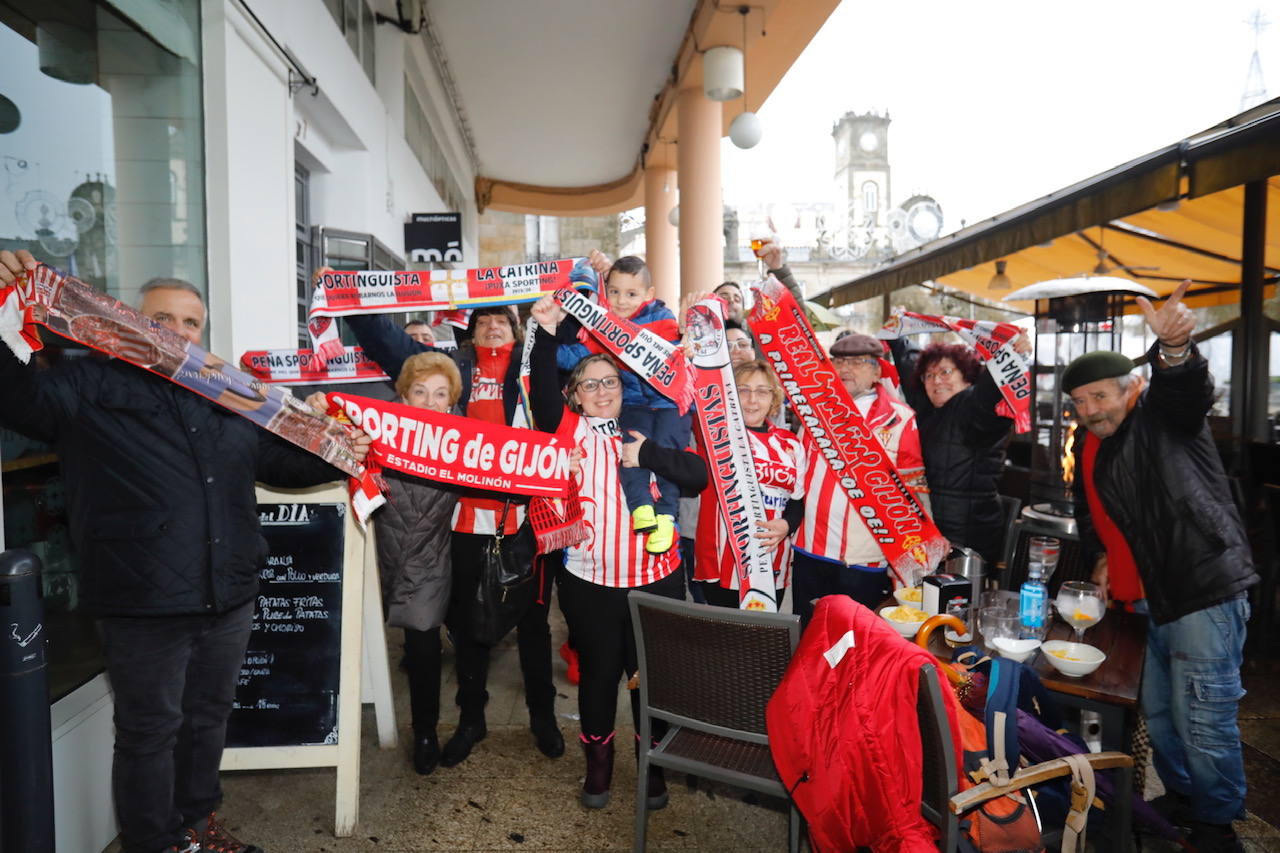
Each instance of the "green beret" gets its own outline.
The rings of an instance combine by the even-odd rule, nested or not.
[[[1062,376],[1061,390],[1065,393],[1070,393],[1078,387],[1103,379],[1127,376],[1135,367],[1134,361],[1121,354],[1109,351],[1093,351],[1077,357],[1067,367]]]

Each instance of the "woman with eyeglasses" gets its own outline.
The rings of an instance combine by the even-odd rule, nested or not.
[[[618,368],[610,355],[595,354],[585,357],[573,368],[561,397],[557,369],[555,332],[565,313],[551,297],[543,297],[530,312],[538,324],[531,356],[531,395],[537,428],[569,438],[576,444],[574,474],[588,538],[565,550],[558,574],[560,603],[580,658],[579,711],[587,769],[580,800],[588,808],[603,808],[608,802],[613,767],[616,708],[619,682],[631,679],[638,666],[626,595],[633,589],[683,600],[684,584],[676,549],[655,553],[646,550],[644,533],[634,533],[618,467],[645,468],[677,485],[686,494],[701,491],[708,481],[702,458],[687,451],[664,447],[633,430],[634,441],[623,444],[618,421],[622,408],[622,385]],[[647,793],[649,809],[663,808],[668,798],[660,767],[650,771]],[[631,692],[633,721],[638,725],[638,693]],[[664,735],[655,722],[654,738]]]
[[[769,423],[781,409],[784,393],[780,383],[768,364],[761,360],[751,360],[734,366],[734,378],[764,500],[766,520],[755,533],[765,547],[772,551],[777,603],[781,606],[790,579],[791,553],[790,538],[804,518],[803,487],[805,459],[802,443],[793,432]],[[702,582],[702,588],[708,604],[736,609],[739,605],[739,581],[734,567],[728,533],[713,493],[705,493],[701,503],[695,549],[695,579]]]
[[[1005,522],[997,490],[1013,421],[995,412],[1002,397],[993,379],[970,348],[961,344],[935,343],[923,349],[910,373],[903,373],[902,385],[907,402],[915,408],[935,524],[953,545],[973,548],[990,564],[1002,558]],[[1025,347],[1025,336],[1019,339],[1018,347]]]

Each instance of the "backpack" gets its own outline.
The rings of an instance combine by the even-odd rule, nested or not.
[[[989,664],[985,660],[987,700],[982,722],[966,709],[955,715],[960,725],[960,747],[964,754],[964,771],[960,781],[960,790],[968,790],[988,780],[1001,785],[1018,769],[1018,700],[1024,667],[1013,661],[993,657]],[[960,848],[965,853],[1040,853],[1044,848],[1041,842],[1041,827],[1033,799],[1024,791],[990,799],[960,816]],[[973,685],[982,688],[982,678]]]

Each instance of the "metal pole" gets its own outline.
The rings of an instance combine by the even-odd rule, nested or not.
[[[1247,466],[1247,460],[1243,453],[1250,443],[1269,441],[1266,427],[1269,372],[1269,355],[1268,334],[1264,312],[1264,261],[1267,209],[1267,181],[1256,181],[1244,185],[1241,263],[1240,323],[1233,341],[1232,413],[1237,417],[1234,432],[1238,438],[1240,454],[1238,464]],[[1236,397],[1241,398],[1237,409]]]
[[[54,827],[51,729],[40,561],[32,552],[17,549],[0,553],[0,747],[0,850],[30,853],[54,853]]]

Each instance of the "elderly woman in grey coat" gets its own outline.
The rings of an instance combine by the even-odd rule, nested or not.
[[[413,766],[420,775],[430,774],[439,763],[440,753],[436,730],[440,707],[442,652],[440,631],[450,599],[452,586],[451,521],[459,493],[432,482],[387,470],[385,474],[387,503],[374,515],[377,534],[377,552],[386,624],[404,629],[405,667],[408,673],[413,734]],[[395,385],[402,403],[447,414],[454,408],[461,393],[461,376],[453,360],[441,352],[428,352],[412,356],[404,362]]]
[[[442,652],[440,630],[451,595],[451,520],[459,493],[422,479],[387,472],[388,501],[377,515],[377,551],[387,624],[404,629],[414,743],[413,762],[418,774],[430,774],[438,764],[440,753],[436,731],[440,705]],[[445,353],[421,353],[405,360],[395,386],[404,403],[444,413],[453,409],[461,394],[461,378],[455,363]]]

